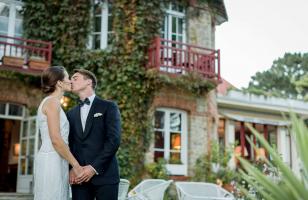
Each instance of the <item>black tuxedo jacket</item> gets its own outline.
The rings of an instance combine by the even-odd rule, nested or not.
[[[91,106],[86,122],[84,132],[82,129],[80,114],[80,106],[78,105],[67,112],[67,117],[70,124],[69,145],[71,152],[82,166],[91,165],[98,173],[98,175],[94,175],[91,181],[94,185],[114,184],[119,182],[119,174],[118,163],[116,157],[116,153],[119,147],[120,143],[121,126],[119,109],[116,104],[110,101],[103,100],[97,97],[95,97]]]

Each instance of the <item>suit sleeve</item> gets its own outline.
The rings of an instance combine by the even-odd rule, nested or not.
[[[106,136],[104,142],[104,148],[103,150],[94,161],[91,165],[99,174],[103,172],[106,167],[107,167],[109,162],[112,160],[116,153],[118,149],[120,144],[121,130],[121,126],[120,113],[118,108],[116,104],[112,102],[111,102],[108,107],[106,111],[105,121],[106,125]]]

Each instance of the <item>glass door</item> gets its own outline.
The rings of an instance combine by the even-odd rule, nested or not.
[[[183,57],[184,55],[182,49],[184,48],[182,43],[184,43],[186,38],[185,35],[185,12],[183,7],[175,4],[176,3],[170,3],[168,8],[166,9],[164,21],[161,31],[161,37],[166,40],[161,43],[164,47],[162,53],[162,64],[161,71],[167,71],[173,73],[178,73],[182,71],[178,67],[182,65]]]
[[[34,157],[37,151],[38,141],[38,131],[36,125],[36,117],[31,117],[24,119],[22,122],[20,136],[20,151],[18,165],[17,189],[17,192],[24,193],[32,193],[33,191],[33,183],[34,161]]]

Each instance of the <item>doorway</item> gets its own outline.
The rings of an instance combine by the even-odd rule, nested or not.
[[[17,175],[18,167],[19,150],[20,146],[19,141],[21,121],[12,119],[0,119],[0,192],[16,192]]]

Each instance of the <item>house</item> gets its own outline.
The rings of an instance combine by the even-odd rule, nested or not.
[[[178,4],[174,1],[165,7],[165,15],[160,37],[153,38],[153,42],[149,49],[149,60],[146,68],[155,69],[171,78],[185,75],[191,72],[195,73],[203,80],[209,81],[213,87],[209,87],[207,92],[200,95],[196,95],[180,87],[164,86],[157,91],[152,106],[152,111],[154,118],[154,124],[153,141],[146,155],[145,162],[154,162],[161,158],[168,160],[167,167],[171,175],[184,177],[191,175],[196,159],[201,155],[207,152],[207,142],[216,136],[218,119],[217,104],[214,89],[220,81],[220,57],[219,50],[215,50],[215,27],[228,20],[223,1],[219,0],[212,7],[207,5],[200,5],[193,0],[185,7]],[[52,64],[52,49],[51,41],[40,41],[35,38],[23,38],[22,28],[23,18],[22,12],[23,2],[15,0],[0,0],[0,55],[1,59],[0,70],[0,162],[0,192],[12,192],[31,193],[33,189],[33,165],[34,157],[39,147],[39,138],[35,122],[35,114],[36,108],[42,98],[39,83],[25,83],[16,78],[16,74],[21,76],[26,74],[32,77],[38,76],[46,68]],[[112,4],[105,1],[94,1],[91,10],[94,23],[89,38],[88,48],[104,50],[109,44],[112,33],[110,22],[112,18],[111,12]]]
[[[217,100],[219,116],[218,133],[219,143],[222,145],[233,148],[239,147],[239,154],[249,160],[253,161],[257,159],[261,156],[268,156],[263,148],[256,140],[249,129],[244,125],[248,123],[253,127],[261,134],[262,134],[272,147],[276,148],[284,162],[299,176],[300,166],[296,149],[294,142],[294,137],[290,129],[291,121],[287,118],[290,111],[296,113],[301,119],[306,120],[308,119],[308,103],[303,101],[273,97],[258,96],[251,94],[247,94],[241,91],[232,90],[224,94],[217,92]],[[257,147],[258,151],[254,150],[253,146],[248,142],[247,138],[251,139]]]

